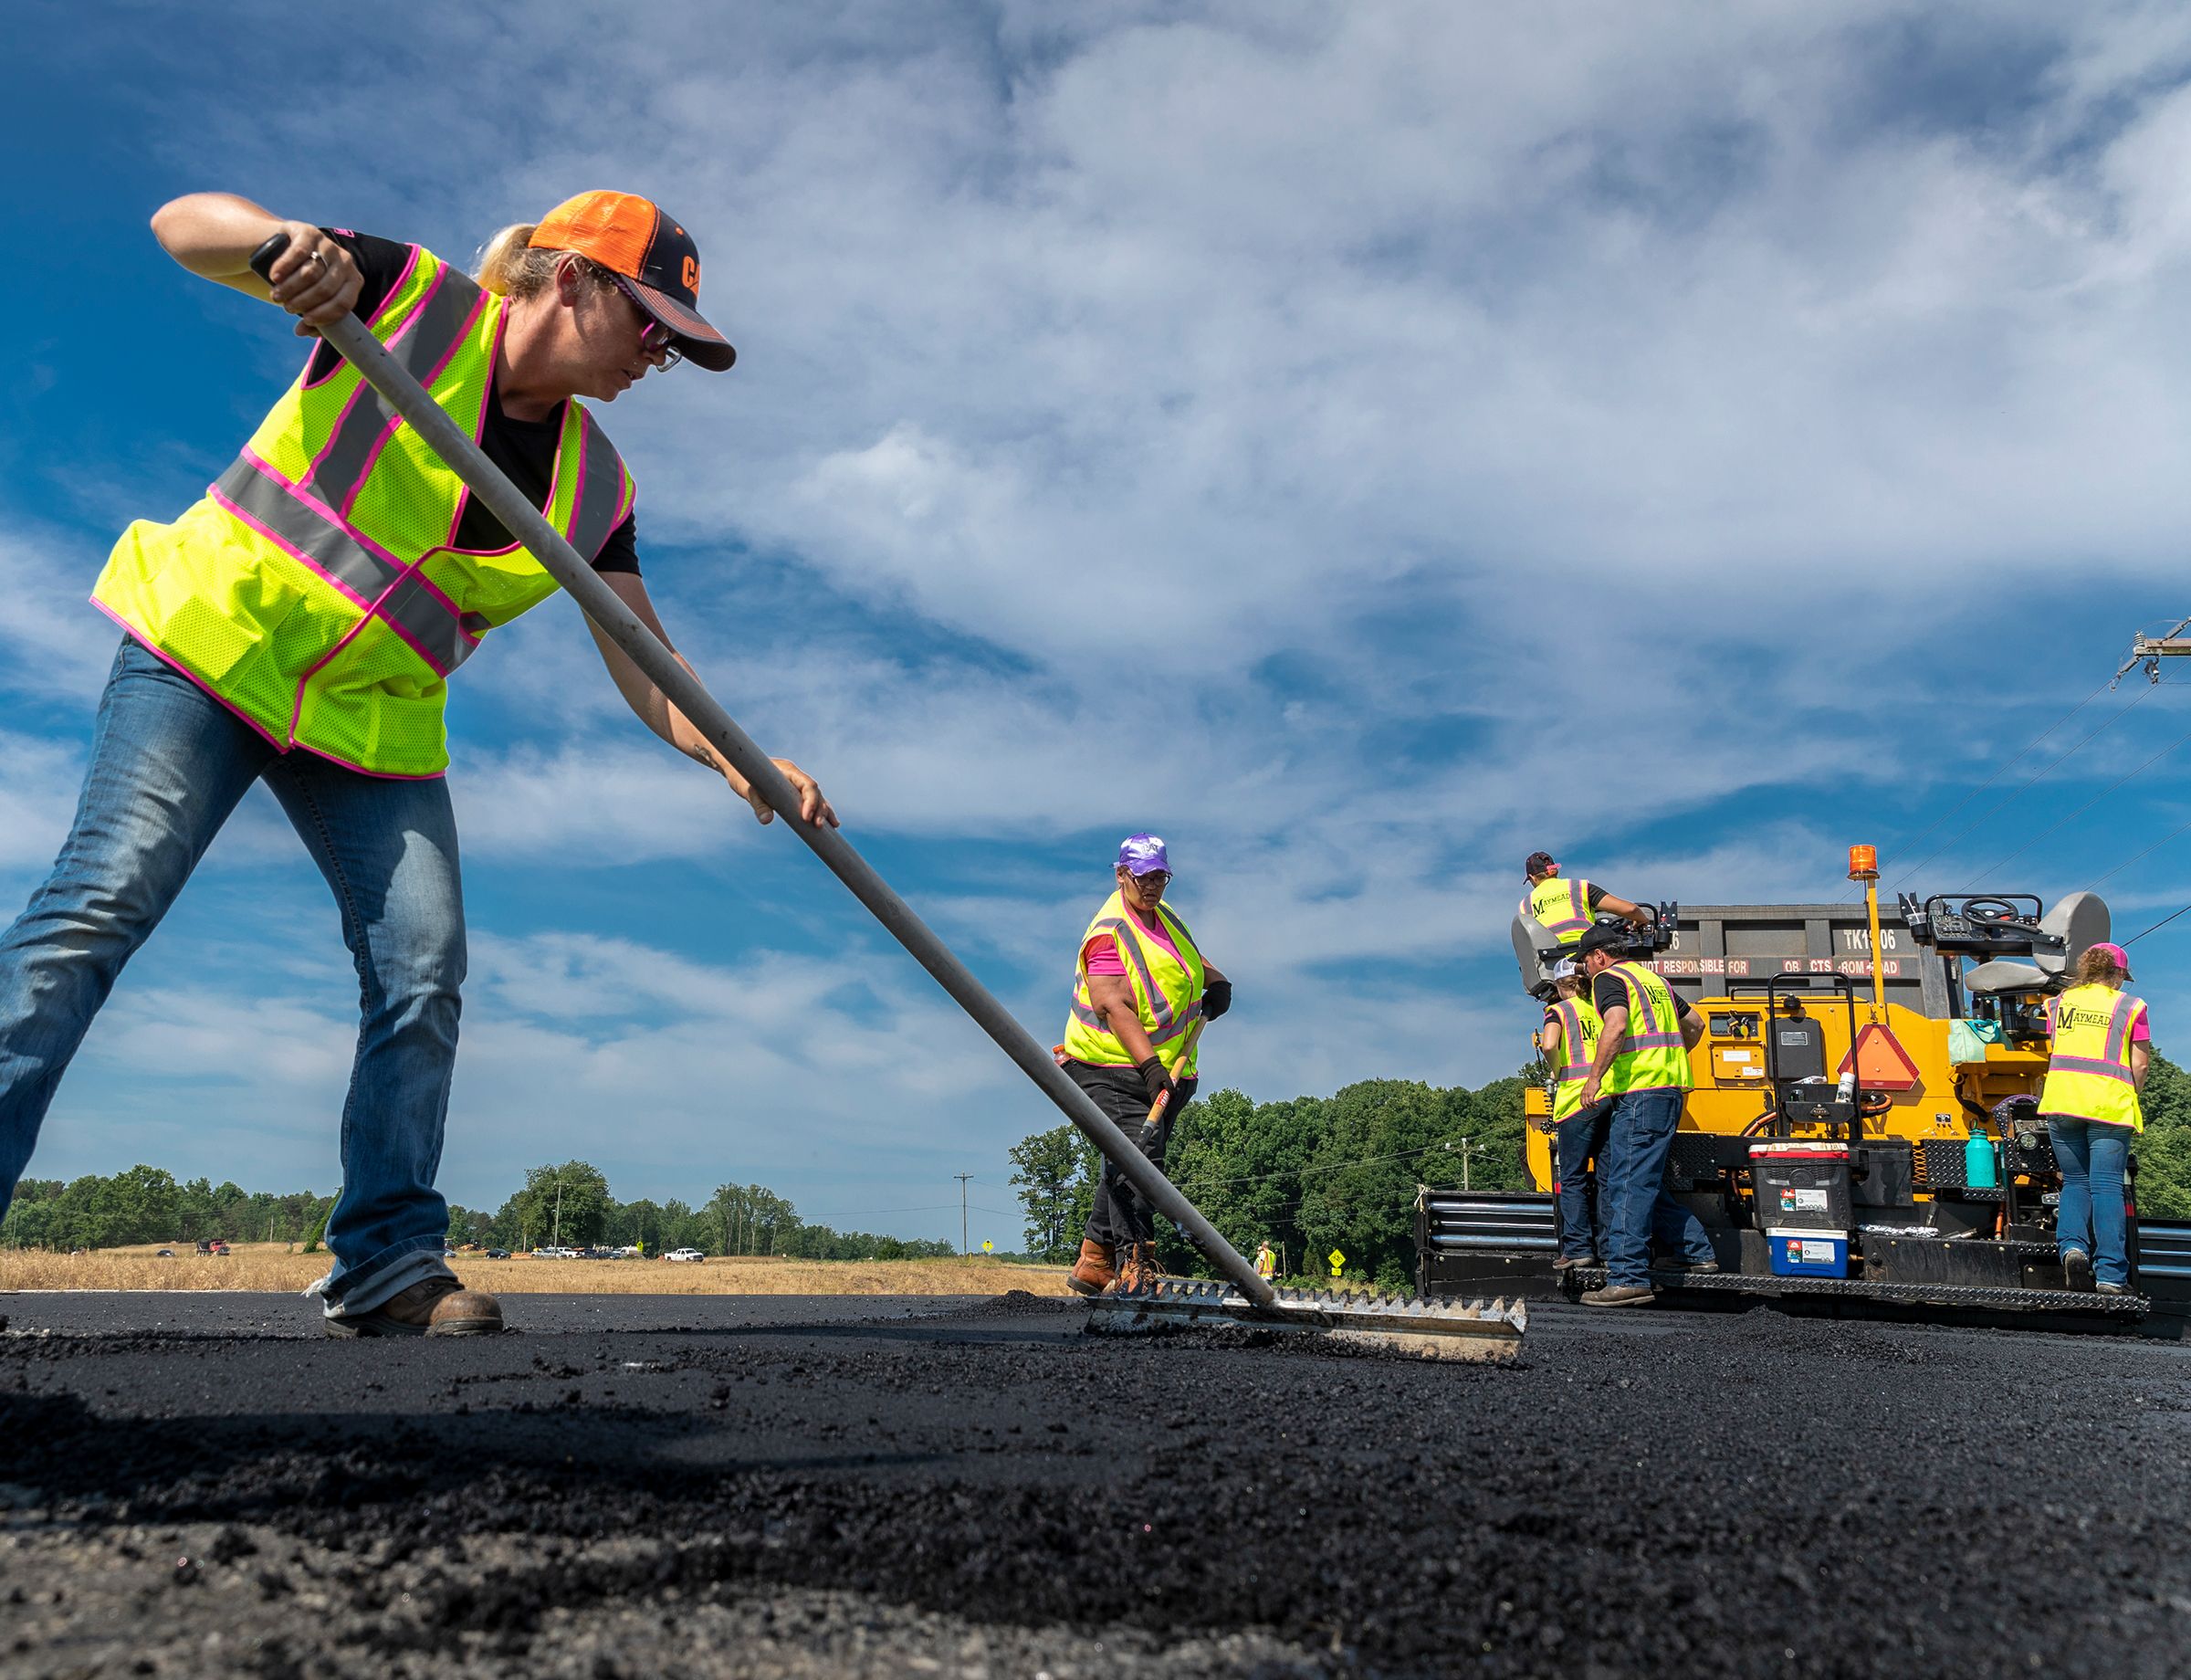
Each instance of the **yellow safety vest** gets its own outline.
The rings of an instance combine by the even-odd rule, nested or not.
[[[1680,1027],[1681,1006],[1662,976],[1634,961],[1619,961],[1607,971],[1619,978],[1627,989],[1628,1028],[1601,1083],[1601,1092],[1615,1095],[1635,1090],[1693,1087],[1693,1076]]]
[[[1587,880],[1553,877],[1534,885],[1520,907],[1523,915],[1539,921],[1563,946],[1575,944],[1593,923],[1588,904],[1590,886]]]
[[[2053,1050],[2039,1101],[2040,1111],[2144,1130],[2142,1103],[2131,1072],[2131,1034],[2147,1009],[2144,1002],[2102,984],[2075,986],[2052,1001],[2049,1010]]]
[[[1259,1250],[1255,1263],[1255,1268],[1258,1276],[1267,1279],[1274,1276],[1276,1265],[1275,1257],[1266,1247]]]
[[[1182,1078],[1195,1073],[1195,1058],[1182,1059],[1187,1031],[1200,1018],[1206,967],[1188,930],[1165,904],[1158,911],[1179,952],[1177,960],[1158,941],[1145,934],[1125,905],[1122,893],[1115,890],[1085,931],[1077,949],[1072,1005],[1062,1050],[1071,1059],[1093,1066],[1133,1066],[1135,1058],[1106,1026],[1092,1004],[1085,965],[1086,945],[1107,933],[1116,943],[1134,994],[1141,1024],[1167,1073]]]
[[[204,498],[171,524],[134,521],[114,546],[92,600],[152,650],[204,687],[283,751],[296,746],[372,774],[430,778],[446,770],[445,682],[490,628],[505,625],[556,591],[555,580],[519,545],[486,552],[453,547],[468,491],[458,478],[344,361],[314,383],[301,375]],[[482,433],[507,303],[433,254],[414,246],[409,268],[367,325],[475,441]],[[576,400],[566,402],[545,516],[590,561],[632,509],[635,488],[617,452]]]
[[[1594,1061],[1603,1024],[1593,1003],[1585,997],[1556,1002],[1547,1011],[1547,1018],[1557,1018],[1561,1026],[1561,1063],[1555,1065],[1551,1118],[1556,1125],[1581,1110],[1580,1093]]]

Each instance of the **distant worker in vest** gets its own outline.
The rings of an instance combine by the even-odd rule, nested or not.
[[[1160,1170],[1177,1120],[1197,1087],[1196,1049],[1190,1038],[1197,1021],[1215,1021],[1230,1008],[1232,983],[1204,958],[1184,924],[1163,898],[1172,878],[1164,840],[1139,833],[1122,842],[1115,869],[1115,888],[1081,937],[1064,1043],[1055,1052],[1063,1069]],[[1137,1292],[1156,1279],[1154,1211],[1137,1191],[1106,1160],[1102,1168],[1078,1257],[1067,1279],[1070,1287],[1083,1295]],[[1165,1104],[1154,1124],[1148,1118],[1159,1097]]]
[[[1557,997],[1546,1009],[1536,1044],[1552,1068],[1551,1118],[1556,1150],[1561,1252],[1553,1263],[1556,1273],[1599,1263],[1599,1185],[1594,1181],[1593,1165],[1603,1158],[1614,1099],[1606,1097],[1585,1108],[1580,1095],[1592,1069],[1601,1033],[1601,1020],[1592,1000],[1583,994],[1584,977],[1572,959],[1561,958],[1552,969]]]
[[[1588,1109],[1606,1096],[1613,1098],[1605,1145],[1599,1160],[1598,1182],[1605,1283],[1581,1298],[1591,1306],[1622,1307],[1648,1303],[1652,1297],[1651,1251],[1654,1238],[1662,1249],[1660,1268],[1713,1274],[1720,1269],[1700,1219],[1672,1197],[1667,1181],[1672,1143],[1693,1078],[1688,1053],[1704,1036],[1704,1021],[1653,969],[1615,956],[1627,941],[1622,930],[1602,924],[1583,934],[1574,956],[1592,982],[1592,999],[1602,1026],[1592,1065],[1578,1095],[1578,1108]]]
[[[1572,947],[1593,923],[1595,913],[1600,910],[1623,918],[1639,928],[1650,925],[1653,914],[1638,905],[1608,893],[1587,880],[1563,878],[1558,865],[1548,853],[1539,851],[1530,854],[1524,866],[1530,890],[1520,904],[1520,913],[1539,922],[1564,946]]]
[[[330,1335],[462,1335],[500,1330],[499,1303],[461,1285],[444,1262],[447,1206],[437,1190],[467,950],[444,722],[446,681],[497,630],[556,592],[553,579],[330,346],[321,345],[206,495],[168,525],[138,520],[121,536],[97,584],[93,603],[124,631],[98,712],[81,800],[56,866],[0,942],[0,1213],[26,1165],[55,1088],[129,958],[151,934],[247,789],[264,780],[331,887],[361,987],[361,1027],[341,1128],[342,1189],[325,1228],[332,1265],[317,1287]],[[697,310],[699,254],[684,226],[644,197],[590,191],[489,242],[477,280],[423,247],[280,217],[233,194],[194,194],[156,212],[152,235],[191,273],[287,310],[303,338],[348,312],[358,316],[657,635],[662,631],[637,567],[634,479],[582,397],[605,403],[679,360],[723,372],[736,352]],[[766,823],[771,812],[629,658],[595,631],[612,681],[647,729],[716,774]],[[800,795],[800,821],[835,824],[812,779],[777,760]],[[288,240],[263,282],[248,260],[276,234]]]
[[[1266,1240],[1260,1244],[1254,1261],[1257,1275],[1267,1281],[1275,1276],[1277,1266],[1276,1256]]]
[[[2133,977],[2123,948],[2099,942],[2081,955],[2073,985],[2049,1003],[2051,1057],[2039,1100],[2062,1179],[2057,1218],[2058,1248],[2070,1287],[2113,1295],[2128,1293],[2129,1279],[2124,1181],[2132,1140],[2144,1127],[2141,1096],[2152,1056],[2146,1003],[2120,991]]]

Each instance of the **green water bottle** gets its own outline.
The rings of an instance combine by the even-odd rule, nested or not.
[[[1996,1150],[1990,1136],[1978,1126],[1973,1124],[1966,1146],[1966,1183],[1969,1188],[1993,1188],[1997,1186],[1998,1179]]]

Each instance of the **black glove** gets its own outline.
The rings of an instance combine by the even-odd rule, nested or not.
[[[1151,1103],[1170,1090],[1172,1083],[1164,1071],[1160,1059],[1153,1055],[1135,1065],[1137,1071],[1143,1079]]]
[[[1232,985],[1228,979],[1208,982],[1201,1001],[1201,1015],[1204,1020],[1213,1020],[1224,1014],[1231,1006],[1232,999]]]

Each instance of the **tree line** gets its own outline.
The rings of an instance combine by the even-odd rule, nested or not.
[[[618,1202],[604,1174],[588,1162],[575,1160],[528,1169],[521,1187],[493,1212],[450,1204],[449,1242],[519,1252],[540,1246],[642,1246],[648,1255],[691,1247],[709,1254],[850,1260],[941,1257],[958,1253],[949,1242],[837,1230],[802,1220],[791,1202],[760,1185],[723,1184],[697,1206],[680,1200]],[[215,1186],[203,1177],[180,1183],[165,1170],[140,1164],[116,1175],[87,1175],[73,1181],[23,1180],[0,1230],[0,1245],[59,1250],[207,1240],[288,1242],[315,1248],[334,1199],[319,1192],[246,1192],[231,1181]]]
[[[1279,1254],[1284,1276],[1329,1276],[1332,1251],[1345,1255],[1345,1273],[1388,1288],[1410,1287],[1417,1270],[1412,1216],[1418,1186],[1525,1189],[1523,1091],[1544,1075],[1541,1064],[1474,1089],[1375,1079],[1345,1087],[1329,1097],[1307,1097],[1258,1103],[1232,1088],[1190,1105],[1179,1116],[1166,1163],[1169,1175],[1237,1250],[1250,1255],[1265,1241]],[[1068,1124],[1025,1138],[1011,1153],[1030,1256],[1060,1263],[1072,1259],[1090,1207],[1099,1167],[1097,1152]],[[2136,1145],[2136,1206],[2148,1218],[2191,1219],[2191,1073],[2155,1053],[2142,1097],[2147,1126]],[[1209,1265],[1160,1217],[1158,1222],[1158,1260],[1174,1276],[1210,1276]]]
[[[1231,1088],[1189,1105],[1177,1123],[1166,1162],[1169,1175],[1236,1248],[1251,1255],[1266,1241],[1279,1257],[1283,1276],[1330,1275],[1330,1253],[1343,1253],[1345,1274],[1389,1288],[1407,1287],[1414,1275],[1413,1211],[1418,1184],[1463,1181],[1482,1189],[1522,1189],[1523,1074],[1472,1089],[1396,1080],[1361,1081],[1326,1097],[1306,1097],[1259,1103]],[[1090,1207],[1099,1166],[1097,1152],[1068,1124],[1027,1137],[1011,1151],[1030,1255],[1060,1262],[1072,1258]],[[1158,1220],[1158,1260],[1173,1275],[1209,1275],[1207,1265],[1166,1220]]]

